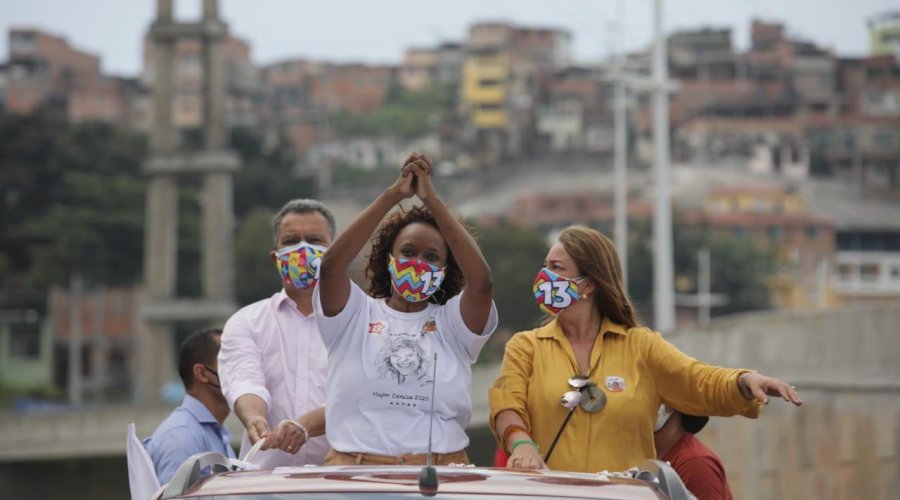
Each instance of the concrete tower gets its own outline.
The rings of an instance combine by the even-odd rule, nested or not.
[[[151,139],[151,156],[143,168],[147,177],[144,270],[145,301],[142,309],[143,325],[140,340],[136,399],[151,401],[159,398],[159,387],[171,379],[175,372],[175,325],[180,322],[207,322],[221,324],[235,310],[233,242],[234,215],[233,206],[233,173],[240,168],[239,158],[228,149],[224,119],[225,97],[225,75],[223,46],[229,27],[219,18],[218,0],[203,0],[203,13],[200,22],[175,22],[173,15],[173,0],[157,0],[157,18],[149,28],[154,50],[154,72]],[[174,59],[176,43],[184,38],[201,39],[203,48],[204,121],[202,125],[204,141],[202,150],[187,152],[176,151],[176,132],[172,114]],[[176,297],[179,212],[178,207],[178,180],[187,176],[200,177],[202,181],[202,264],[203,296],[199,298]]]

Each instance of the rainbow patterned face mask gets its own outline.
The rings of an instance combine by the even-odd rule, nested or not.
[[[541,269],[535,278],[533,286],[533,292],[535,300],[542,311],[552,315],[556,315],[577,301],[580,297],[578,290],[578,283],[586,277],[584,276],[573,278],[565,278],[554,273],[545,267]]]
[[[312,288],[316,285],[321,259],[327,248],[302,241],[300,243],[282,248],[276,252],[276,263],[285,284],[289,284],[298,289]]]
[[[412,302],[420,302],[428,299],[438,290],[443,280],[446,267],[438,267],[418,259],[396,259],[391,255],[388,268],[394,290],[398,292],[403,299]]]

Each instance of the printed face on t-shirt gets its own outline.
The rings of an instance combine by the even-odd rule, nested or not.
[[[421,383],[424,376],[428,375],[424,349],[421,336],[415,337],[403,334],[394,334],[383,340],[382,346],[377,357],[377,362],[382,378],[392,380],[401,385],[405,384],[408,379]]]
[[[399,373],[405,376],[410,374],[419,366],[420,362],[419,358],[414,349],[410,347],[402,347],[392,353],[391,352],[390,361],[391,363]]]

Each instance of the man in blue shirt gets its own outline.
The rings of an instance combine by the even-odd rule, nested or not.
[[[235,454],[229,443],[230,436],[223,423],[229,413],[229,407],[222,393],[217,370],[218,366],[217,357],[219,351],[222,329],[208,329],[195,332],[188,336],[182,344],[179,351],[178,370],[186,391],[182,404],[169,415],[143,444],[153,463],[160,484],[168,483],[180,465],[188,458],[197,453],[213,451],[222,453],[228,457],[234,458]]]

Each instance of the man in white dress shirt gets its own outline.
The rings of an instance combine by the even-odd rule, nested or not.
[[[218,361],[223,393],[245,428],[240,455],[245,456],[250,446],[265,436],[266,441],[253,461],[265,468],[322,463],[330,447],[325,437],[324,393],[327,370],[327,351],[319,334],[313,313],[312,298],[320,257],[335,237],[335,222],[330,210],[316,200],[298,199],[286,203],[272,221],[276,248],[270,254],[283,278],[283,289],[271,297],[246,306],[234,314],[225,325]]]

